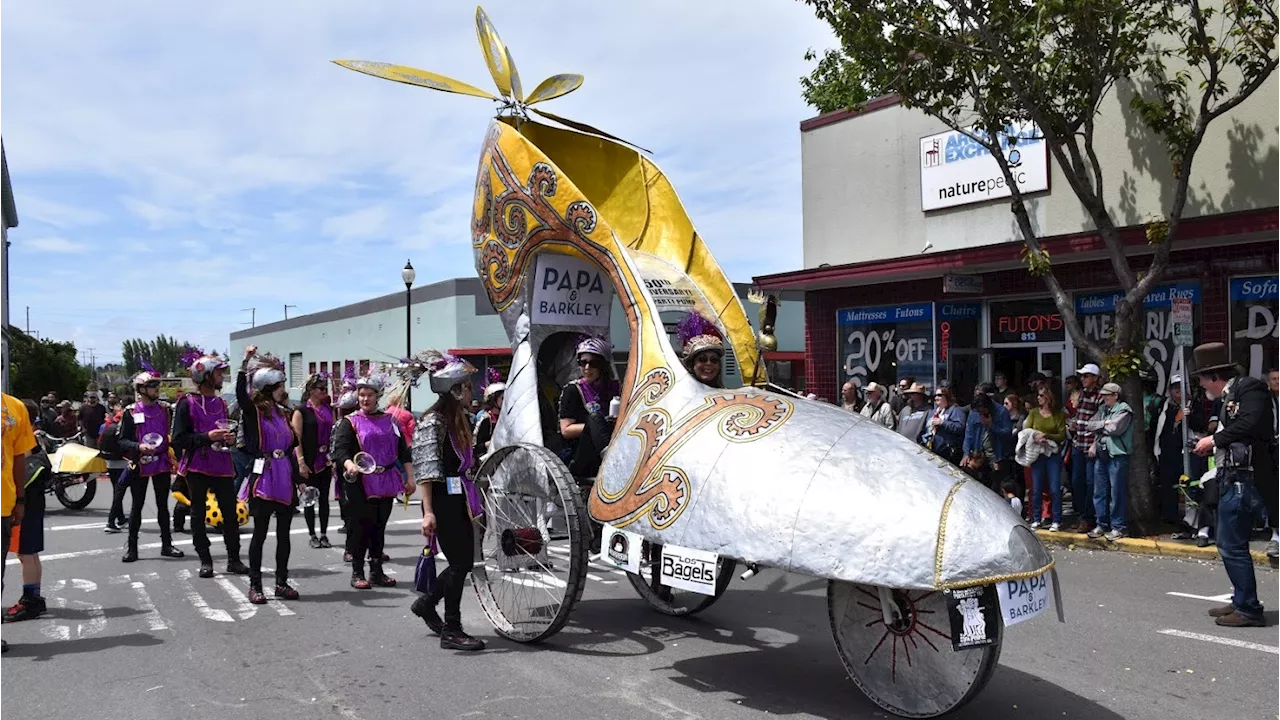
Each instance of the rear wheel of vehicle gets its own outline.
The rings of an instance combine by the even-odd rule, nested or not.
[[[97,481],[96,476],[89,474],[78,474],[80,475],[62,476],[55,478],[54,493],[61,504],[68,509],[79,510],[86,508],[92,501],[96,493],[97,487]]]
[[[736,560],[720,557],[717,562],[715,595],[706,595],[665,586],[656,581],[655,572],[661,563],[661,547],[645,541],[642,546],[640,575],[628,573],[627,577],[635,591],[656,611],[670,616],[691,616],[709,608],[723,596],[736,569]]]

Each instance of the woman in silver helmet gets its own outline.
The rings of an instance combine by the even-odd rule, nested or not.
[[[274,596],[286,599],[297,599],[299,595],[287,582],[290,551],[290,528],[296,497],[291,452],[297,441],[281,403],[287,398],[283,363],[269,354],[257,356],[257,346],[251,345],[246,348],[236,385],[236,396],[241,409],[245,440],[244,449],[253,458],[250,474],[240,491],[240,500],[247,501],[253,521],[253,530],[249,551],[250,603],[266,604],[262,586],[262,555],[272,516],[276,521],[276,561]],[[236,522],[229,516],[224,522]]]
[[[461,625],[461,601],[465,581],[474,563],[474,537],[472,521],[480,512],[480,497],[469,476],[475,466],[471,418],[468,410],[472,397],[472,378],[476,371],[466,360],[434,351],[426,351],[410,361],[405,380],[412,383],[423,373],[429,374],[431,389],[439,395],[437,401],[423,416],[417,427],[413,449],[414,465],[423,508],[422,532],[427,542],[415,576],[416,589],[421,593],[410,610],[423,620],[431,631],[440,635],[442,649],[476,651],[484,648],[484,641],[466,634]],[[448,558],[448,567],[437,579],[434,575],[435,544]],[[443,621],[435,609],[442,598],[446,604]]]
[[[395,419],[378,408],[388,379],[379,370],[371,369],[370,373],[359,379],[356,385],[358,409],[343,418],[334,431],[332,459],[335,466],[343,468],[348,512],[351,523],[346,548],[351,557],[352,573],[350,584],[355,589],[396,586],[396,581],[383,572],[383,549],[385,542],[385,530],[396,497],[403,492],[412,492],[412,487],[396,467],[397,462],[402,463],[408,476],[412,476],[412,454]],[[363,452],[372,459],[372,467],[358,465],[355,457]],[[369,560],[369,575],[367,580],[364,573],[366,554]]]

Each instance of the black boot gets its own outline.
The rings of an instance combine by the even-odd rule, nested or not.
[[[163,544],[160,554],[165,557],[176,558],[180,558],[184,557],[183,551],[179,550],[172,546],[173,545],[167,542]]]
[[[442,649],[466,651],[479,651],[485,649],[485,643],[481,640],[465,633],[459,624],[450,624],[445,626],[441,634],[440,645]]]
[[[432,633],[437,635],[441,635],[444,627],[444,624],[435,608],[435,602],[426,595],[420,595],[414,602],[411,607],[411,612],[422,619]]]
[[[227,572],[231,574],[246,575],[250,573],[250,569],[237,557],[228,560],[227,568]]]
[[[137,540],[132,540],[126,544],[125,551],[121,562],[128,563],[136,562],[138,559]]]
[[[396,580],[386,575],[383,571],[381,562],[370,562],[370,573],[369,580],[372,585],[379,587],[393,587],[397,584]]]

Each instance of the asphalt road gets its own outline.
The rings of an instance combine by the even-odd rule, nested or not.
[[[494,637],[469,590],[464,624],[491,644],[478,656],[445,652],[410,612],[412,562],[420,548],[412,511],[394,511],[388,549],[401,588],[355,592],[338,550],[309,549],[304,533],[293,535],[293,574],[302,599],[254,607],[243,600],[244,578],[199,579],[187,535],[184,560],[165,559],[144,546],[141,561],[127,566],[118,561],[124,536],[102,534],[107,492],[100,492],[91,509],[75,513],[55,509],[47,519],[44,589],[51,611],[39,620],[2,626],[11,650],[0,663],[0,710],[16,717],[165,719],[182,718],[366,719],[399,717],[544,718],[851,718],[886,717],[848,681],[829,636],[824,583],[767,569],[747,583],[736,579],[725,599],[696,619],[667,618],[647,609],[623,578],[597,570],[565,631],[539,647],[520,646]],[[1237,630],[1215,627],[1203,613],[1230,589],[1220,564],[1056,548],[1067,623],[1058,624],[1051,613],[1008,629],[1000,666],[984,692],[954,717],[980,719],[1027,718],[1277,718],[1277,614],[1269,610],[1270,628]],[[1259,571],[1260,588],[1269,608],[1279,608],[1276,572]],[[17,599],[19,568],[11,555],[6,570],[6,605]],[[145,523],[142,543],[159,543],[158,527]]]

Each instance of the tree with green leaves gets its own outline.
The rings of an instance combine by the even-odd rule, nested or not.
[[[175,337],[160,335],[155,340],[147,341],[140,338],[125,340],[122,345],[122,354],[127,372],[131,375],[141,372],[143,359],[162,374],[180,374],[186,369],[181,367],[180,358],[188,344],[178,342]]]
[[[78,400],[87,389],[91,378],[91,370],[78,362],[75,344],[35,338],[10,325],[4,331],[10,350],[10,394],[17,398],[36,400],[51,391],[56,392],[59,398]]]
[[[1165,275],[1182,224],[1195,157],[1213,123],[1246,100],[1275,72],[1277,15],[1273,4],[1238,0],[1204,4],[1198,0],[805,0],[834,30],[841,47],[828,53],[802,85],[805,99],[822,112],[861,105],[869,94],[896,93],[905,104],[970,137],[994,157],[1010,190],[1010,205],[1024,246],[1023,257],[1030,272],[1043,279],[1077,348],[1100,362],[1111,379],[1124,385],[1127,397],[1141,399],[1140,354],[1144,299]],[[1032,122],[1106,248],[1123,295],[1116,304],[1114,332],[1106,343],[1087,338],[1037,232],[1006,156],[1012,128]],[[1107,164],[1125,161],[1097,155],[1095,143],[1098,116],[1118,88],[1130,95],[1129,110],[1157,140],[1171,170],[1172,191],[1146,227],[1153,254],[1148,265],[1136,268],[1126,255],[1116,219],[1106,201]],[[1130,480],[1130,524],[1144,534],[1155,530],[1158,504],[1149,479],[1145,433],[1136,433]]]

